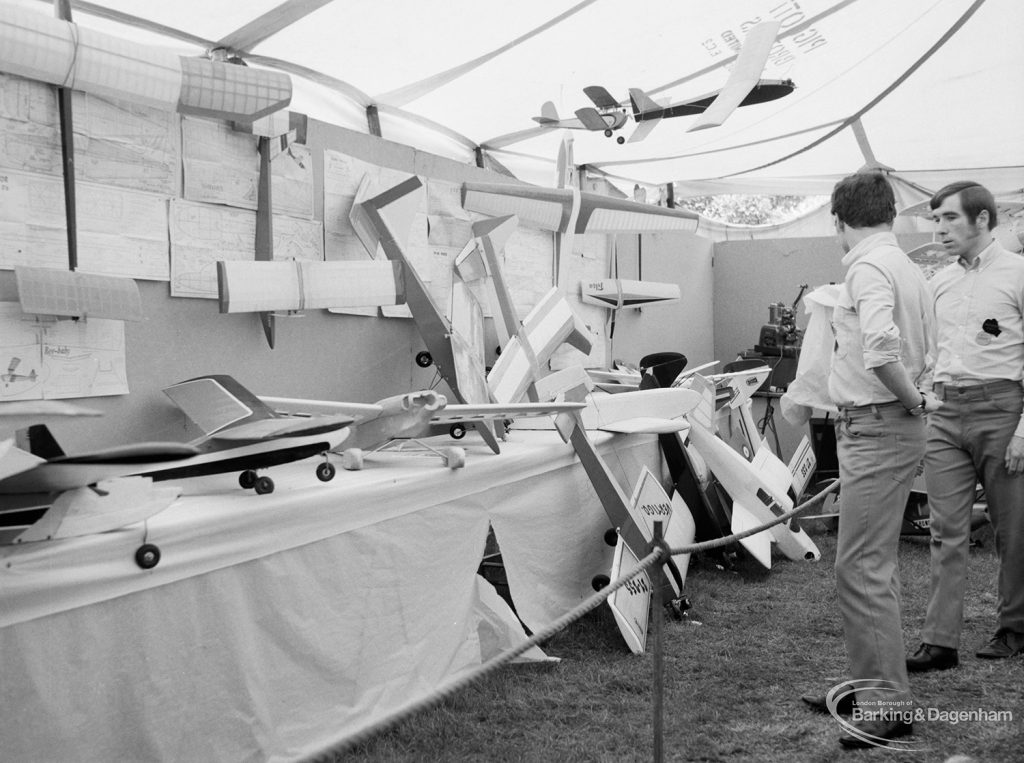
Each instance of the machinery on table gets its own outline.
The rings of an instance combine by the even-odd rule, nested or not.
[[[808,284],[801,284],[799,292],[791,307],[782,302],[769,303],[769,322],[761,326],[758,342],[754,349],[764,355],[778,355],[785,356],[787,350],[791,350],[794,355],[798,354],[803,335],[803,331],[796,326],[796,307],[808,287]]]
[[[761,326],[758,339],[753,349],[744,351],[739,357],[744,360],[757,360],[762,361],[773,369],[772,374],[767,378],[759,392],[784,392],[795,377],[801,344],[804,332],[796,326],[796,308],[808,287],[808,284],[801,284],[796,298],[790,306],[781,301],[769,304],[769,321]]]

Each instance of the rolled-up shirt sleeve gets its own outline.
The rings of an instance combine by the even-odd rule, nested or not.
[[[894,309],[895,295],[893,286],[886,273],[874,265],[866,262],[858,262],[852,266],[847,279],[850,292],[859,319],[865,368],[871,369],[896,361],[901,361],[902,340],[899,329],[894,320]]]

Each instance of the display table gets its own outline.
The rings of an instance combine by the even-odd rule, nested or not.
[[[0,548],[0,653],[2,660],[0,735],[7,760],[288,760],[319,750],[326,741],[357,731],[526,637],[510,609],[477,573],[490,525],[494,528],[518,614],[531,630],[546,626],[592,593],[592,576],[609,571],[612,551],[602,540],[609,523],[574,452],[552,431],[513,431],[499,456],[470,442],[466,468],[451,471],[423,454],[384,454],[368,457],[363,472],[340,472],[330,484],[316,481],[313,459],[270,469],[278,489],[263,497],[238,488],[235,474],[181,481],[185,494],[146,523],[95,536]],[[663,475],[655,435],[593,435],[628,495],[643,465]],[[160,565],[144,571],[134,563],[134,552],[144,541],[160,546]],[[526,656],[544,660],[539,649]]]

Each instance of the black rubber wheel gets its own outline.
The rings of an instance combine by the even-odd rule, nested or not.
[[[611,129],[607,129],[603,132],[606,137],[610,137],[613,135],[613,131]]]
[[[143,569],[150,569],[156,567],[161,558],[161,553],[159,548],[155,544],[146,543],[139,547],[135,554],[135,561],[138,566]]]
[[[619,145],[620,145],[624,144],[625,140],[624,136],[619,136],[616,140]]]
[[[319,480],[323,482],[327,482],[333,479],[336,473],[336,468],[331,464],[327,462],[319,464],[316,468],[316,475]]]
[[[610,528],[605,532],[604,536],[604,540],[607,545],[614,547],[617,543],[618,537],[618,533],[614,528]]]
[[[601,591],[610,584],[610,578],[606,575],[601,574],[595,576],[592,580],[592,586],[595,591]]]
[[[449,428],[449,433],[450,437],[457,440],[461,439],[465,436],[467,431],[465,426],[462,424],[454,424]]]
[[[275,487],[273,480],[269,477],[263,476],[257,479],[254,485],[255,492],[258,494],[268,494],[273,492]]]
[[[420,367],[424,368],[429,367],[432,363],[432,355],[426,351],[420,351],[415,358],[416,364]]]
[[[258,477],[257,473],[253,470],[244,470],[239,476],[238,480],[241,487],[245,489],[250,489],[255,485]]]

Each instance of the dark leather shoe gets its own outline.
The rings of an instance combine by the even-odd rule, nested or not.
[[[913,734],[913,723],[900,720],[887,721],[883,720],[866,720],[853,724],[859,734],[848,733],[841,736],[838,741],[844,748],[863,748],[881,745],[885,741]]]
[[[922,643],[914,654],[905,661],[908,672],[922,672],[936,670],[944,670],[956,667],[960,664],[957,649]]]
[[[830,713],[827,703],[826,695],[814,695],[806,694],[801,696],[801,700],[812,709],[824,713]],[[855,703],[855,694],[851,692],[840,697],[836,704],[836,712],[841,715],[848,715],[852,714]]]
[[[987,645],[976,652],[977,657],[985,659],[999,659],[1012,657],[1024,652],[1024,634],[1007,631],[999,631],[992,638]]]

